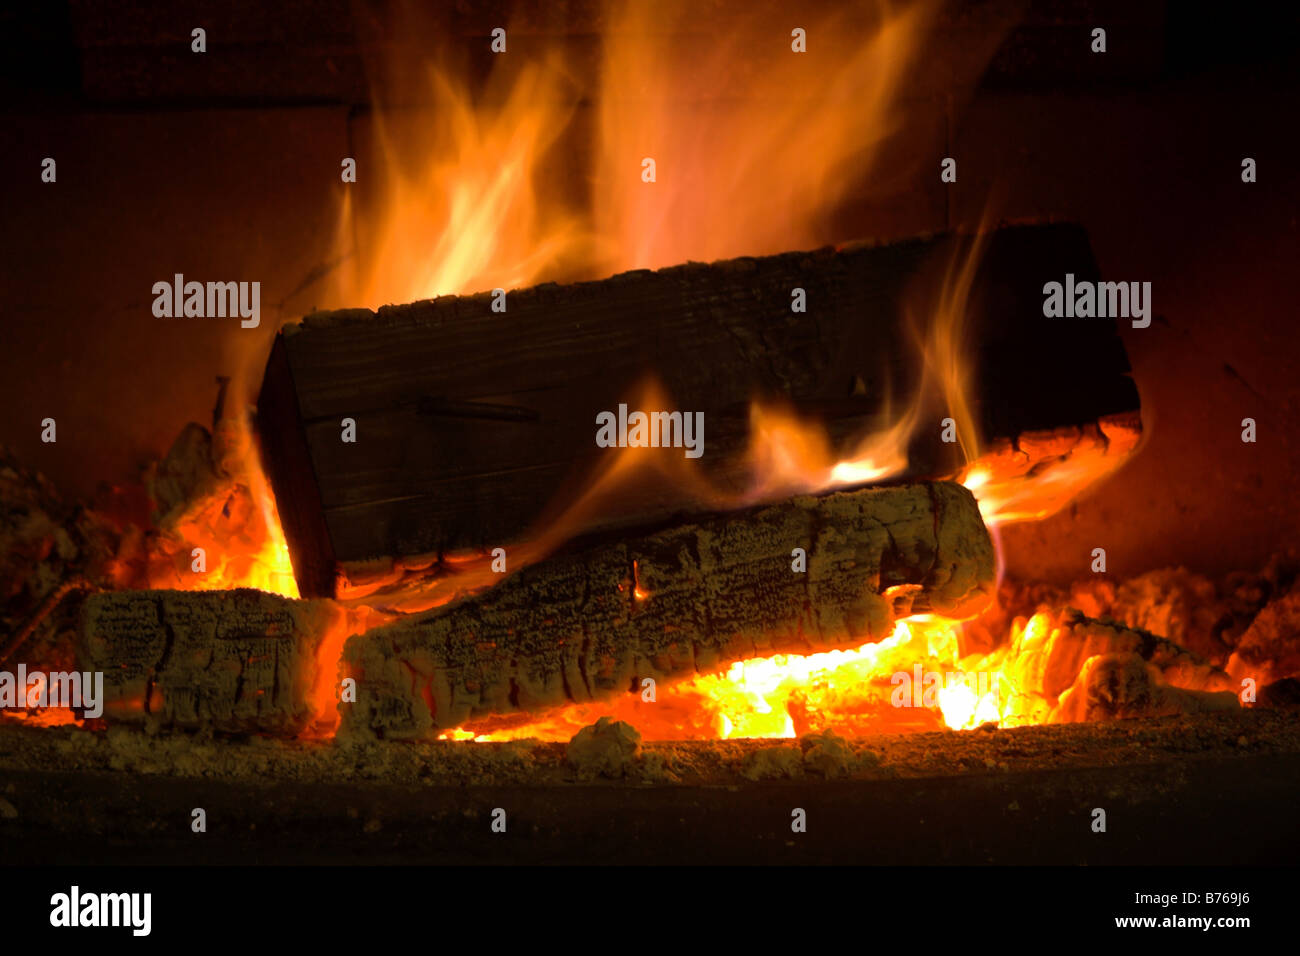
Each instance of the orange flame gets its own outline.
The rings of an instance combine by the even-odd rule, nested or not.
[[[376,125],[385,167],[381,178],[385,188],[375,219],[356,217],[350,199],[342,205],[341,237],[355,237],[369,252],[365,267],[343,274],[342,301],[373,306],[497,288],[510,289],[533,284],[548,271],[556,269],[573,255],[586,234],[577,216],[552,200],[533,182],[542,159],[567,124],[577,99],[558,65],[550,60],[525,66],[507,91],[492,91],[477,105],[466,88],[441,71],[429,72],[427,125],[413,130],[396,113],[376,112]]]
[[[1105,417],[1096,425],[1060,429],[1051,433],[1021,436],[1015,448],[1004,442],[967,466],[959,479],[977,498],[985,521],[990,527],[1013,522],[1044,519],[1057,512],[1084,491],[1096,486],[1121,466],[1135,450],[1141,438],[1140,425],[1130,416]]]
[[[148,587],[187,590],[216,590],[250,587],[296,599],[299,595],[287,543],[270,486],[261,465],[246,417],[234,416],[219,421],[209,454],[205,445],[183,457],[184,466],[200,473],[196,487],[159,519],[160,530],[150,544],[145,573]],[[155,472],[154,485],[162,483]],[[168,460],[178,453],[174,446]]]
[[[882,142],[900,125],[899,93],[935,11],[934,3],[914,3],[898,11],[880,5],[857,10],[858,20],[844,12],[818,18],[801,11],[798,25],[805,29],[807,52],[793,53],[791,27],[769,9],[733,17],[725,34],[690,38],[694,5],[674,0],[664,3],[626,3],[615,8],[607,34],[599,104],[600,141],[594,193],[594,230],[610,254],[604,259],[613,270],[662,267],[690,259],[709,260],[806,248],[824,243],[827,220],[858,184],[868,179]],[[643,182],[646,159],[654,160],[655,181]]]
[[[938,7],[925,0],[896,11],[879,6],[800,22],[811,45],[807,53],[792,52],[790,30],[751,10],[730,20],[727,35],[691,38],[692,5],[671,0],[666,3],[611,3],[597,90],[587,91],[596,105],[594,162],[584,173],[592,188],[586,201],[567,199],[547,156],[561,136],[579,137],[571,121],[583,96],[558,56],[545,56],[516,70],[514,57],[495,70],[478,100],[445,69],[404,68],[397,79],[406,89],[376,89],[375,96],[421,105],[411,117],[382,106],[374,116],[384,167],[377,216],[361,216],[347,190],[341,203],[339,243],[365,255],[341,273],[336,295],[342,302],[372,306],[496,288],[511,289],[569,273],[589,275],[817,246],[825,242],[828,223],[846,198],[870,177],[881,146],[903,122],[898,99]],[[421,88],[411,89],[410,76],[427,77]],[[647,181],[646,160],[654,161],[654,181]]]

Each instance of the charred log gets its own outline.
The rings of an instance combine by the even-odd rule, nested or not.
[[[322,643],[348,626],[343,610],[329,601],[294,601],[251,589],[225,591],[130,591],[92,595],[86,602],[78,657],[82,670],[104,672],[105,716],[119,720],[153,721],[157,726],[292,735],[309,730],[320,719],[332,725],[334,713],[314,701],[313,692],[322,675],[332,688],[336,660],[320,654]]]
[[[367,561],[504,545],[519,541],[570,482],[584,480],[600,458],[592,439],[597,413],[617,408],[648,375],[656,375],[677,409],[703,412],[707,425],[703,472],[718,486],[737,487],[749,476],[740,453],[749,439],[748,403],[756,396],[779,397],[825,424],[836,451],[881,426],[883,405],[910,397],[919,371],[913,335],[902,320],[907,310],[926,315],[934,303],[916,291],[941,287],[943,270],[963,248],[952,235],[874,246],[864,245],[629,273],[600,281],[511,291],[505,315],[493,311],[487,294],[308,316],[276,338],[257,407],[264,452],[303,595],[335,596],[337,576]],[[1072,273],[1080,282],[1099,276],[1086,235],[1077,226],[1053,225],[1002,229],[989,238],[966,316],[975,425],[986,440],[1088,425],[1118,414],[1136,430],[1137,395],[1113,320],[1053,321],[1042,316],[1043,282]],[[684,508],[683,494],[658,482],[621,494],[618,515],[602,526],[661,520]],[[914,477],[949,476],[960,463],[934,429],[922,429],[909,452]],[[356,442],[340,441],[344,418],[354,422]],[[803,289],[807,312],[790,308],[794,289]]]
[[[417,738],[479,719],[604,698],[643,687],[644,680],[664,681],[723,668],[737,660],[782,653],[805,653],[856,646],[888,637],[899,617],[926,611],[962,619],[982,611],[994,586],[993,546],[971,493],[956,483],[940,482],[796,498],[782,504],[709,517],[611,541],[583,544],[522,570],[495,586],[422,616],[383,627],[349,640],[344,650],[344,671],[357,680],[358,702],[343,709],[343,735]]]

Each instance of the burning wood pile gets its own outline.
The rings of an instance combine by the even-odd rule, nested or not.
[[[998,583],[992,525],[1045,515],[1121,464],[1139,442],[1137,399],[1113,325],[1044,329],[1028,274],[1096,275],[1086,237],[1072,226],[1010,227],[969,242],[954,236],[635,273],[599,282],[307,317],[275,340],[255,417],[269,480],[263,478],[243,413],[219,399],[213,431],[190,425],[140,488],[87,509],[66,507],[45,481],[7,458],[3,471],[5,660],[104,675],[97,708],[30,706],[25,685],[5,713],[43,722],[362,740],[570,738],[600,717],[618,717],[654,739],[876,732],[1148,717],[1287,704],[1296,674],[1294,572],[1284,560],[1224,593],[1209,581],[1173,571],[1112,587],[1103,576],[1068,593]],[[908,352],[895,314],[937,257],[949,265],[917,365],[878,361]],[[708,448],[695,468],[688,447],[629,439],[640,415],[669,429],[661,434]],[[649,369],[661,375],[629,416],[626,389]],[[903,414],[889,408],[894,385],[916,396]],[[954,350],[970,336],[982,345],[958,369]],[[602,421],[618,448],[600,469]],[[687,413],[670,413],[667,395],[690,396]],[[506,302],[508,330],[495,327],[493,302]],[[988,316],[978,330],[959,328],[966,314]]]

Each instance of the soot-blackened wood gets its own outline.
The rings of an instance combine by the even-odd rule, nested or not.
[[[300,592],[305,597],[333,596],[335,592],[336,558],[322,502],[321,486],[317,480],[283,336],[276,337],[268,363],[258,405],[258,426],[262,439],[262,459],[276,496],[277,512],[290,544],[293,568]]]
[[[954,482],[930,482],[793,498],[779,504],[706,517],[650,532],[579,544],[442,608],[353,637],[345,645],[343,670],[357,681],[357,701],[343,709],[342,736],[400,738],[427,736],[471,722],[608,697],[640,688],[646,677],[662,682],[725,668],[734,661],[781,653],[809,653],[876,642],[890,635],[898,617],[928,611],[955,618],[970,617],[985,608],[994,588],[994,551],[972,493]],[[806,570],[796,570],[796,548],[806,553]]]
[[[511,291],[505,313],[492,312],[490,296],[449,297],[380,309],[314,314],[285,329],[273,348],[258,406],[263,448],[303,594],[317,596],[337,593],[336,571],[374,559],[509,545],[527,536],[549,506],[571,497],[610,451],[595,447],[596,416],[625,402],[640,408],[639,386],[652,375],[662,384],[668,408],[705,413],[703,473],[723,488],[742,489],[750,477],[741,453],[749,440],[749,403],[757,396],[779,397],[826,423],[837,452],[880,426],[888,399],[896,408],[911,397],[919,366],[915,341],[903,318],[931,314],[947,268],[966,246],[950,235],[872,246],[866,245],[634,272],[595,282]],[[1080,281],[1098,276],[1087,235],[1075,225],[1002,228],[989,238],[973,288],[966,321],[974,417],[985,439],[1092,422],[1139,408],[1125,354],[1112,320],[1047,320],[1042,313],[1042,285],[1071,272]],[[602,526],[659,520],[688,506],[679,486],[656,479],[619,492],[617,516],[602,515]],[[940,443],[937,409],[934,428],[920,428],[910,450],[913,477],[953,474],[955,446]],[[343,418],[356,420],[356,443],[341,441]],[[792,289],[804,289],[808,311],[792,312]],[[683,449],[661,449],[655,454],[682,456]]]

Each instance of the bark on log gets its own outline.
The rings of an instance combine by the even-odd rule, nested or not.
[[[662,681],[725,667],[736,660],[779,653],[808,653],[878,641],[891,634],[896,618],[925,610],[960,619],[982,611],[995,586],[992,543],[971,493],[956,483],[936,482],[796,498],[781,504],[714,516],[617,541],[582,545],[522,570],[497,585],[418,618],[398,622],[347,641],[343,671],[357,680],[358,702],[343,708],[342,736],[418,739],[475,719],[603,698],[641,688],[644,677]],[[792,550],[806,549],[806,573],[794,571]]]
[[[330,601],[294,601],[249,588],[227,591],[133,591],[96,594],[86,600],[79,657],[80,669],[105,673],[106,717],[122,720],[154,720],[167,727],[294,735],[310,730],[319,720],[330,726],[336,719],[332,709],[324,713],[312,699],[321,667],[328,668],[331,684],[336,660],[320,654],[321,644],[347,626],[346,612]]]
[[[749,440],[748,406],[755,396],[778,396],[825,423],[836,452],[878,427],[883,403],[909,399],[919,368],[904,313],[929,314],[946,267],[962,249],[953,236],[941,236],[875,246],[864,245],[629,273],[606,280],[509,292],[507,314],[493,313],[490,295],[447,297],[400,306],[315,314],[284,330],[273,346],[257,407],[263,450],[304,596],[335,596],[338,571],[375,559],[494,547],[516,542],[567,486],[586,479],[602,452],[594,446],[595,415],[630,399],[647,374],[657,375],[676,409],[706,414],[705,456],[699,464],[716,485],[736,487],[748,477],[739,454]],[[975,423],[985,440],[1095,422],[1139,409],[1138,398],[1113,320],[1052,321],[1042,315],[1042,285],[1072,272],[1079,282],[1099,278],[1085,232],[1071,225],[1047,225],[1001,229],[989,239],[966,312]],[[618,520],[630,525],[660,520],[682,509],[681,493],[660,482],[621,496]],[[935,429],[922,429],[909,452],[914,477],[950,476],[957,465]],[[355,419],[357,442],[340,442],[341,419]],[[791,293],[803,288],[808,312],[792,312]]]

